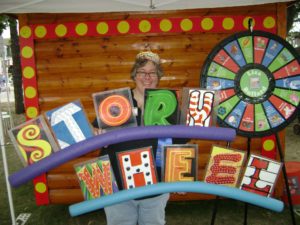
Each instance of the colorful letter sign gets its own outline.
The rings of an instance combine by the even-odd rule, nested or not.
[[[145,126],[158,125],[174,125],[178,124],[179,120],[179,104],[178,97],[181,91],[173,89],[174,90],[168,89],[146,89],[145,92],[144,106],[143,115],[143,122]],[[156,154],[156,166],[161,167],[162,162],[161,158],[163,145],[172,144],[172,138],[158,138],[158,144]]]
[[[234,187],[236,186],[239,179],[241,168],[243,164],[245,154],[243,152],[234,150],[219,146],[213,146],[209,162],[207,166],[206,173],[204,181],[208,183],[218,184],[227,186]]]
[[[154,163],[152,151],[152,147],[145,147],[145,148],[130,150],[117,153],[118,162],[121,175],[122,179],[123,189],[130,189],[141,186],[150,185],[158,182],[157,180],[157,176]]]
[[[177,94],[176,90],[160,89],[145,89],[144,111],[144,115],[143,117],[144,121],[144,125],[148,126],[149,125],[174,125],[178,123],[179,116],[178,105]]]
[[[198,145],[187,144],[185,145],[164,145],[164,163],[162,175],[164,182],[187,181],[197,181],[198,157]]]
[[[129,88],[120,88],[122,89],[117,89],[110,91],[106,91],[93,94],[93,99],[99,127],[104,130],[111,130],[122,127],[128,127],[137,125],[136,118],[133,112],[133,108],[132,97],[131,92]]]
[[[182,107],[181,119],[181,123],[190,126],[202,126],[207,127],[211,125],[212,123],[212,116],[215,92],[206,90],[184,88],[183,92]]]
[[[96,159],[78,164],[74,165],[76,172],[77,176],[79,180],[81,189],[83,193],[85,200],[88,200],[111,194],[118,191],[117,183],[116,183],[113,171],[111,167],[110,161],[108,156],[104,155]]]
[[[48,156],[54,152],[58,150],[58,147],[43,117],[41,115],[35,119],[30,120],[25,123],[18,126],[14,128],[9,131],[9,136],[24,166],[30,165]]]
[[[281,167],[281,163],[270,159],[258,156],[252,154],[249,158],[248,164],[242,181],[240,187],[240,189],[258,194],[268,197],[270,197],[274,189],[275,184],[277,180]]]
[[[93,133],[89,122],[86,116],[80,101],[74,101],[63,106],[46,112],[46,116],[61,148],[62,149],[93,136]]]

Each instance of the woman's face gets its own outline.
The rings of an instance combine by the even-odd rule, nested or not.
[[[144,93],[145,88],[156,88],[158,84],[159,81],[156,68],[152,61],[148,61],[144,66],[137,69],[137,72],[134,80],[135,80],[137,90],[141,93]]]

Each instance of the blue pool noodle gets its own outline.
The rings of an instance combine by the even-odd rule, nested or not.
[[[280,212],[285,208],[283,202],[272,198],[268,198],[260,195],[234,188],[220,185],[212,184],[197,181],[195,182],[182,182],[160,183],[155,184],[117,192],[111,195],[104,196],[99,198],[81,202],[73,205],[69,206],[69,211],[71,216],[76,216],[93,211],[115,204],[130,200],[148,196],[171,192],[191,192],[216,195],[241,201],[265,208],[273,211]]]

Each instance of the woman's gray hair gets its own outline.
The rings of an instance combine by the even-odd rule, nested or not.
[[[151,60],[144,58],[137,58],[131,70],[131,77],[134,81],[135,76],[136,78],[137,70],[140,68],[144,66],[149,62],[152,62],[154,65],[156,69],[156,72],[158,76],[158,80],[159,79],[163,76],[163,70],[161,66],[161,64]]]

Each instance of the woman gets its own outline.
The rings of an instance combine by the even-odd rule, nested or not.
[[[141,199],[133,200],[110,206],[105,208],[105,211],[108,225],[136,225],[137,223],[140,225],[151,225],[149,224],[161,225],[165,224],[165,208],[169,197],[169,193],[165,194],[153,196]],[[137,121],[139,126],[141,122],[142,109],[144,102],[144,90],[147,88],[157,88],[160,79],[163,75],[163,71],[160,63],[160,59],[158,55],[149,51],[138,53],[135,62],[131,71],[131,77],[135,82],[135,87],[132,91],[133,101],[134,107],[137,108]],[[122,184],[120,175],[118,171],[118,165],[116,157],[116,153],[119,152],[134,149],[145,147],[152,146],[154,158],[156,157],[157,139],[148,139],[144,140],[138,140],[125,142],[111,145],[101,151],[101,155],[108,154],[114,171],[116,180],[120,189],[122,189]],[[159,181],[161,181],[160,177],[161,172],[157,171]],[[96,121],[92,124],[96,126]]]

